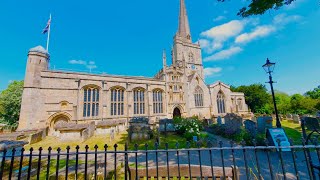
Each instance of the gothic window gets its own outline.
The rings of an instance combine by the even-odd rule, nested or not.
[[[190,63],[194,63],[194,56],[192,52],[190,52],[189,55],[189,61]]]
[[[83,117],[97,117],[99,114],[99,89],[94,87],[88,87],[84,89],[84,95],[83,112]]]
[[[198,107],[203,107],[204,103],[203,102],[203,90],[198,86],[195,90],[194,96],[195,100],[195,106]]]
[[[226,113],[225,108],[225,98],[224,94],[220,91],[217,96],[217,102],[218,112],[219,114],[224,113]]]
[[[154,114],[159,114],[163,113],[163,100],[162,96],[163,92],[161,90],[157,89],[158,90],[154,90],[153,93],[153,110]]]
[[[111,89],[111,102],[110,111],[112,116],[120,115],[124,115],[124,89],[119,87],[116,87]]]
[[[237,100],[238,110],[242,110],[242,99],[240,98]]]
[[[145,114],[145,90],[141,88],[138,88],[133,91],[134,97],[134,114]]]

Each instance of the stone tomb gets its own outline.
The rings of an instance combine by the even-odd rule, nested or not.
[[[226,131],[229,133],[234,133],[239,132],[241,127],[243,123],[243,121],[242,117],[237,115],[233,113],[229,113],[224,117],[225,121]]]
[[[256,122],[249,120],[245,120],[244,122],[245,128],[249,134],[253,137],[255,137],[257,134],[257,126]]]
[[[162,119],[160,120],[159,121],[159,132],[175,132],[176,130],[174,126],[173,119]]]
[[[151,132],[151,128],[149,124],[149,119],[144,117],[134,117],[136,118],[132,118],[129,122],[129,139],[130,141],[137,140],[145,140],[150,139]]]
[[[95,124],[96,123],[92,122],[88,124],[81,124],[69,123],[58,126],[55,127],[56,131],[59,131],[58,136],[61,141],[82,141],[82,142],[86,140],[94,135],[95,128]]]
[[[288,121],[289,122],[293,122],[293,115],[292,114],[288,114],[287,113],[286,118]]]
[[[300,123],[300,119],[299,115],[293,115],[293,123],[299,124]]]
[[[262,117],[258,117],[257,122],[257,126],[258,132],[263,133],[267,132],[266,131],[266,128],[272,128],[272,124],[273,120],[271,116],[260,116]]]
[[[99,121],[96,126],[96,134],[99,135],[104,135],[109,134],[110,136],[112,132],[116,132],[117,133],[122,132],[126,130],[126,119],[122,119],[124,120],[111,120]]]

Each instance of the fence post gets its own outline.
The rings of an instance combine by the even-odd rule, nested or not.
[[[125,145],[125,180],[128,180],[128,152],[127,154],[128,148],[128,142],[126,142]]]
[[[241,143],[243,150],[243,154],[245,166],[246,172],[246,179],[249,180],[250,179],[250,175],[247,162],[246,151],[245,145],[246,145],[245,141],[243,140]]]
[[[70,146],[67,146],[66,148],[67,152],[66,162],[66,166],[65,170],[66,168],[65,172],[66,170],[65,175],[65,180],[68,180],[68,176],[69,162],[69,156]]]
[[[266,138],[265,140],[265,142],[267,149],[266,150],[268,163],[270,172],[271,179],[274,179],[273,171],[271,161],[270,163],[270,158],[269,147],[268,149],[269,145],[268,147],[269,142]]]
[[[30,150],[29,159],[28,167],[29,165],[28,169],[27,180],[29,180],[31,175],[32,162],[32,158],[33,154],[32,156],[33,149],[31,146]]]
[[[282,169],[283,177],[284,175],[284,180],[288,179],[286,177],[286,173],[285,168],[283,162],[282,152],[282,148],[280,142],[279,138],[278,140],[277,138],[278,148],[278,152],[280,159]]]
[[[224,156],[222,147],[223,143],[222,141],[219,142],[220,148],[220,152],[221,158],[223,169],[223,179],[226,179],[225,166],[224,160]]]
[[[40,175],[41,161],[42,156],[41,155],[43,149],[41,146],[39,149],[38,160],[37,175],[37,180],[39,180],[40,177],[38,176]]]
[[[232,155],[232,159],[234,168],[238,167],[236,165],[234,154],[234,142],[232,141],[230,141],[231,151]],[[238,176],[238,174],[237,170],[233,171],[235,172],[235,180],[237,180]]]
[[[56,168],[56,179],[59,179],[59,167],[60,163],[59,165],[60,161],[59,163],[60,157],[61,148],[60,147],[57,149],[57,153]]]
[[[118,145],[116,143],[114,146],[114,180],[117,180],[117,149]]]
[[[80,148],[78,144],[76,147],[76,157],[75,172],[75,179],[78,179],[78,170],[79,156],[79,150]]]
[[[52,149],[50,146],[48,149],[48,155],[47,160],[48,158],[47,167],[46,176],[46,180],[50,179],[49,178],[50,167],[51,153]]]
[[[2,179],[3,174],[4,170],[6,155],[7,151],[6,147],[3,151],[3,154],[1,164],[0,175],[0,179]]]
[[[16,149],[14,147],[12,150],[12,155],[10,165],[9,176],[9,180],[11,180],[12,176],[13,167],[14,165],[14,161]]]
[[[106,143],[104,146],[104,179],[106,180],[107,178],[107,154],[108,146]]]
[[[96,144],[94,147],[95,150],[94,155],[95,160],[94,161],[94,167],[95,165],[94,170],[94,180],[98,179],[97,178],[97,151],[98,147]]]

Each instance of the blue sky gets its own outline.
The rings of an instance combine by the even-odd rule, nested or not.
[[[40,34],[52,12],[51,42],[50,46],[51,68],[78,71],[89,71],[112,74],[142,76],[153,76],[162,66],[162,50],[165,48],[169,57],[173,36],[177,29],[179,0],[144,0],[134,1],[130,0],[116,1],[78,1],[72,0],[68,1],[58,0],[53,1],[43,0],[24,1],[20,0],[5,0],[0,2],[0,90],[5,88],[11,80],[20,80],[24,78],[26,61],[28,50],[33,47],[39,45],[45,46],[47,36]],[[237,17],[235,12],[247,2],[233,0],[223,3],[219,3],[214,0],[186,0],[186,4],[192,33],[193,41],[199,40],[203,48],[203,54],[207,84],[220,80],[231,85],[237,85],[257,83],[264,83],[268,78],[261,67],[265,62],[267,57],[276,62],[277,66],[274,75],[276,89],[291,94],[304,92],[320,85],[320,32],[320,8],[318,0],[298,0],[293,4],[278,11],[270,10],[265,15],[246,18]]]

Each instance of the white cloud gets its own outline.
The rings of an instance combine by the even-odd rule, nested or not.
[[[214,54],[210,56],[205,58],[204,61],[214,61],[227,59],[236,54],[240,53],[243,49],[237,46],[235,47],[231,47],[228,49],[223,50]]]
[[[219,74],[222,70],[222,68],[218,67],[214,67],[216,68],[205,68],[204,71],[204,75],[207,77],[211,76],[218,75],[218,72]]]
[[[73,64],[86,65],[87,64],[86,61],[80,60],[71,60],[70,59],[69,64]]]
[[[226,19],[226,17],[225,16],[221,16],[221,15],[213,19],[214,22],[220,21]]]
[[[305,3],[305,0],[296,0],[294,1],[290,4],[285,6],[284,9],[287,10],[291,10],[297,8],[299,5],[300,7],[300,3],[301,5],[304,1]]]
[[[273,24],[277,25],[281,25],[284,26],[288,24],[293,22],[297,22],[301,20],[302,18],[302,16],[296,15],[291,15],[289,16],[284,13],[280,14],[274,17],[273,20]]]
[[[97,66],[94,61],[89,61],[89,62],[82,60],[70,60],[69,63],[70,64],[82,65],[86,67],[85,68],[89,69],[91,71],[92,69],[96,69],[97,67]]]
[[[259,26],[255,28],[252,32],[248,33],[244,33],[236,37],[235,42],[236,43],[247,43],[253,40],[258,38],[267,36],[273,32],[277,30],[276,29],[274,26],[268,25],[262,25],[264,26]]]
[[[212,28],[208,30],[201,33],[201,36],[205,36],[203,37],[214,39],[214,40],[223,42],[224,41],[231,37],[233,37],[239,34],[243,29],[246,21],[234,20],[233,20],[229,22]]]

